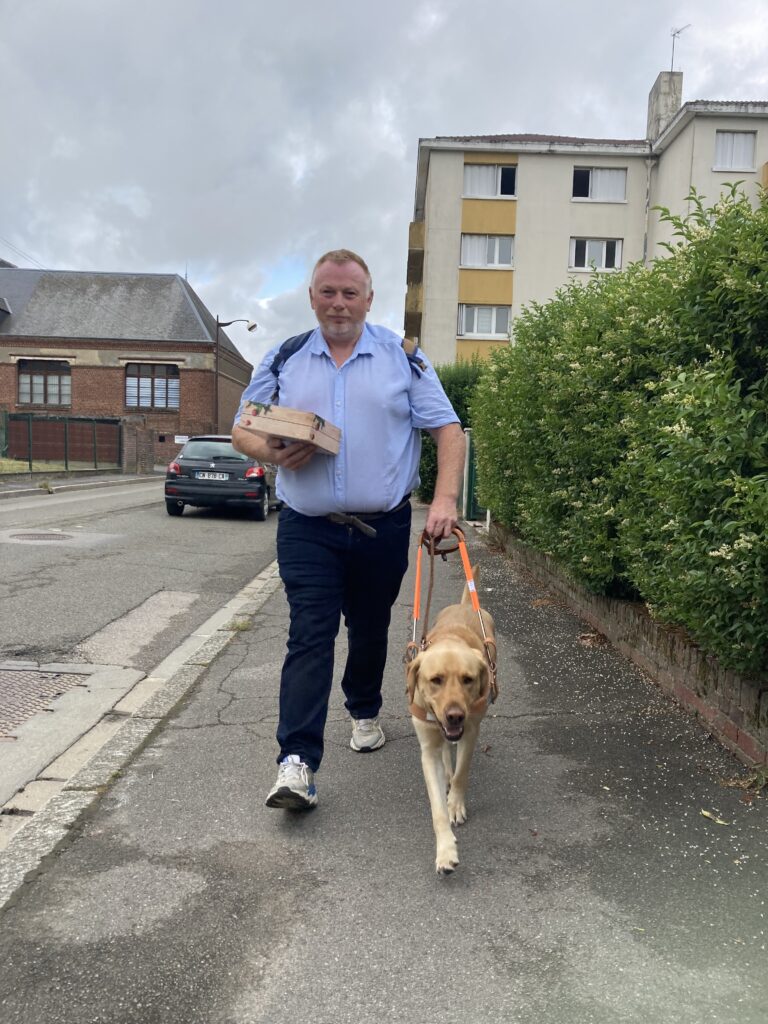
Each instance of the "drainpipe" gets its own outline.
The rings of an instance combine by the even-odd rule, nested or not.
[[[645,226],[643,244],[643,260],[645,266],[648,262],[648,242],[650,219],[650,202],[651,176],[653,161],[651,156],[646,159],[646,187],[645,210]]]

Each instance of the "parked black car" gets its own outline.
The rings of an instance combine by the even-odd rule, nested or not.
[[[165,498],[168,515],[181,516],[185,505],[200,507],[242,507],[250,509],[255,519],[262,521],[266,519],[274,498],[275,469],[236,451],[230,435],[206,435],[189,438],[173,461],[167,467],[165,485]]]

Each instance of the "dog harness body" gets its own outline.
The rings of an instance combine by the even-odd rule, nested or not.
[[[457,538],[457,543],[453,547],[441,549],[435,545],[434,538],[423,532],[420,539],[417,557],[412,640],[407,644],[404,659],[406,666],[422,651],[426,650],[430,644],[427,639],[429,610],[434,579],[434,558],[438,553],[445,562],[447,554],[459,550],[473,609],[478,613],[485,657],[489,670],[489,688],[470,708],[470,714],[479,714],[486,711],[490,703],[494,703],[499,695],[496,663],[497,651],[496,644],[487,635],[463,532],[455,527],[452,532]],[[420,615],[421,577],[421,567],[422,549],[426,545],[430,554],[430,580],[421,641],[417,643],[416,639],[417,625]],[[439,725],[434,715],[414,703],[414,694],[408,686],[409,711],[413,717],[429,724]]]

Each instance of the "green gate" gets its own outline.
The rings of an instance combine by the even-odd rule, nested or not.
[[[485,519],[488,510],[477,502],[477,468],[474,443],[471,428],[466,428],[465,433],[467,441],[467,448],[463,488],[462,501],[463,518],[468,521]]]

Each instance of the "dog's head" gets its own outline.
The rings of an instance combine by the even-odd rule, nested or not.
[[[463,734],[466,719],[475,703],[490,692],[490,675],[488,665],[482,654],[460,641],[444,639],[438,641],[417,655],[410,663],[407,670],[407,687],[409,699],[433,714],[447,739],[453,742],[458,741]]]

